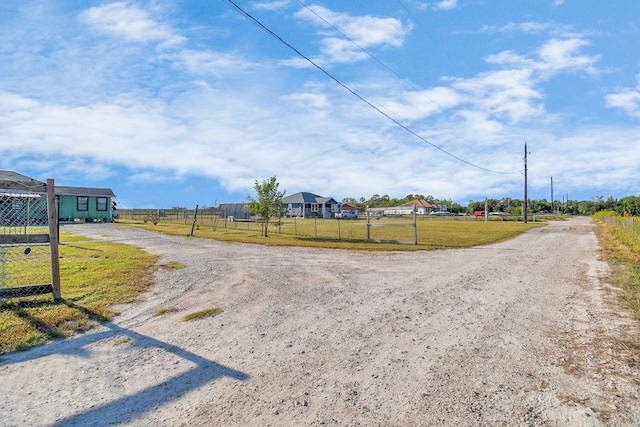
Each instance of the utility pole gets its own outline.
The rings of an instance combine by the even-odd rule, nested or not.
[[[524,152],[524,198],[523,205],[524,223],[528,222],[528,217],[527,184],[527,145],[525,141]]]
[[[553,187],[553,177],[551,177],[551,212],[553,215],[554,211],[554,204]]]

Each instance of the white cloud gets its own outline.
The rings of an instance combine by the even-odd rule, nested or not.
[[[534,61],[524,56],[518,54],[511,50],[507,51],[504,51],[497,54],[488,55],[485,59],[486,62],[491,63],[503,65],[513,65],[534,67]]]
[[[291,1],[288,0],[280,0],[282,1],[261,2],[257,2],[252,4],[252,8],[258,10],[265,10],[274,11],[284,9],[288,7]]]
[[[101,32],[136,42],[158,42],[165,45],[173,45],[182,43],[185,39],[174,32],[171,27],[155,21],[148,12],[135,6],[130,5],[125,2],[116,2],[88,9],[80,14],[80,19],[88,25]]]
[[[578,37],[564,39],[553,39],[544,44],[537,52],[541,60],[536,67],[545,71],[555,72],[567,69],[578,69],[593,74],[599,73],[594,64],[600,59],[600,55],[590,56],[577,54],[581,47],[589,45],[588,41]]]
[[[327,94],[320,93],[300,92],[284,96],[280,99],[287,101],[291,101],[302,107],[309,108],[316,110],[323,110],[330,109],[331,105],[328,98]]]
[[[186,49],[167,56],[168,58],[185,67],[188,72],[201,75],[210,75],[219,77],[235,73],[236,74],[256,67],[256,64],[242,58],[233,54],[216,52],[205,50],[192,50]]]
[[[530,69],[539,74],[540,78],[546,78],[564,71],[581,71],[590,74],[597,74],[601,71],[596,67],[596,63],[600,60],[600,55],[594,55],[592,56],[580,54],[581,48],[590,44],[589,41],[579,37],[571,37],[562,39],[552,39],[544,43],[537,51],[537,58],[531,58],[518,54],[511,50],[501,52],[497,54],[490,55],[485,58],[486,62],[507,66],[513,66]]]
[[[489,72],[483,73],[473,78],[465,79],[453,79],[452,87],[465,95],[467,102],[479,110],[498,118],[506,119],[512,122],[517,122],[525,118],[541,114],[544,110],[539,101],[541,95],[535,88],[535,83],[532,78],[532,71],[527,69],[514,69]]]
[[[616,93],[606,95],[605,97],[606,107],[619,108],[626,112],[630,116],[636,118],[640,118],[640,74],[637,76],[638,84],[636,88],[626,89]]]
[[[575,36],[575,32],[572,31],[571,27],[563,24],[529,21],[524,22],[514,23],[509,23],[500,27],[486,25],[481,29],[485,32],[494,33],[492,32],[507,33],[521,32],[528,34],[550,34],[559,37],[566,37]]]
[[[463,101],[463,96],[454,90],[444,87],[436,87],[428,90],[414,91],[401,93],[397,98],[384,99],[384,98],[379,99],[376,103],[382,105],[384,109],[389,111],[393,117],[399,120],[417,120],[424,119],[458,105]]]
[[[453,9],[457,7],[457,0],[442,0],[442,1],[435,3],[434,2],[433,9],[436,10],[449,10]]]
[[[343,13],[334,12],[321,6],[309,6],[299,10],[295,15],[298,19],[310,22],[323,29],[321,44],[321,51],[329,60],[337,62],[349,62],[362,60],[368,55],[361,50],[375,47],[401,47],[408,31],[399,20],[392,18],[382,18],[365,15],[356,17]],[[340,32],[336,34],[332,27],[336,28]],[[343,39],[343,35],[349,39]]]

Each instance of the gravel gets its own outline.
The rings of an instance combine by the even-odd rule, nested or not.
[[[84,334],[0,358],[0,424],[9,426],[66,425],[313,426],[502,426],[561,426],[640,425],[640,383],[638,323],[618,301],[616,289],[608,285],[609,266],[599,258],[593,226],[587,217],[555,222],[500,244],[456,250],[375,253],[223,243],[205,239],[172,237],[110,224],[93,224],[64,227],[89,238],[130,243],[162,256],[161,262],[177,261],[189,266],[181,270],[161,270],[156,273],[156,283],[141,302],[121,307],[117,318]],[[220,306],[224,313],[197,321],[182,321],[185,314]],[[176,310],[155,316],[159,308]]]

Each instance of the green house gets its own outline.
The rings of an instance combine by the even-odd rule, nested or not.
[[[116,196],[111,189],[104,188],[71,187],[67,186],[55,186],[55,193],[58,202],[58,214],[60,221],[104,222],[112,222],[114,214],[113,200]]]

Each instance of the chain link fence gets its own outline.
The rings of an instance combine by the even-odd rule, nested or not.
[[[5,302],[9,299],[51,292],[51,255],[48,237],[47,193],[40,193],[12,190],[4,190],[0,188],[0,301]]]
[[[604,221],[613,225],[623,232],[629,241],[634,245],[640,245],[640,217],[614,216],[607,216],[609,217],[604,217]]]

